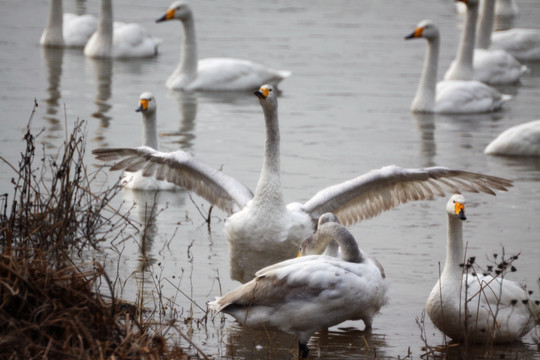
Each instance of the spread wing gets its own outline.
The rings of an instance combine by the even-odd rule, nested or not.
[[[303,205],[304,210],[310,214],[312,218],[316,219],[325,212],[333,212],[345,226],[374,217],[403,203],[421,200],[432,199],[438,196],[446,196],[445,192],[458,193],[465,191],[477,193],[481,192],[495,195],[494,189],[503,191],[512,186],[512,181],[498,177],[458,170],[453,170],[443,167],[434,167],[422,169],[406,169],[395,166],[389,166],[371,171],[354,179],[323,189]]]
[[[142,171],[142,175],[146,177],[154,177],[159,180],[164,180],[178,185],[196,193],[214,205],[231,214],[243,208],[253,197],[252,192],[244,185],[235,179],[208,165],[199,161],[191,155],[181,150],[168,153],[160,152],[148,147],[126,148],[97,149],[92,151],[97,159],[105,161],[117,161],[110,170],[121,170],[132,172]]]

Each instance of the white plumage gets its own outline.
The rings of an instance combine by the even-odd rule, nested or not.
[[[427,112],[461,114],[489,112],[499,110],[505,102],[510,100],[512,96],[502,94],[495,89],[481,82],[472,80],[448,80],[437,82],[437,72],[440,42],[439,30],[431,20],[423,20],[417,26],[414,32],[404,38],[407,39],[424,38],[429,42],[420,82],[414,99],[411,105],[411,112]]]
[[[294,202],[286,205],[281,191],[278,110],[277,95],[272,86],[264,85],[256,93],[264,113],[266,128],[266,142],[263,165],[258,183],[254,194],[243,184],[180,150],[169,153],[163,153],[147,147],[115,149],[97,149],[92,152],[98,159],[117,162],[110,170],[143,171],[143,176],[151,176],[174,183],[195,192],[230,215],[225,222],[225,231],[229,244],[231,260],[231,277],[242,282],[251,280],[256,271],[263,267],[296,256],[301,241],[314,232],[317,219],[325,212],[334,212],[345,226],[374,216],[408,201],[428,199],[443,195],[448,190],[453,192],[466,191],[494,193],[491,189],[505,190],[512,185],[511,181],[486,175],[438,167],[419,169],[405,169],[394,166],[387,166],[322,190],[305,202]]]
[[[159,144],[158,139],[156,118],[157,104],[153,95],[147,91],[141,94],[139,102],[139,106],[136,110],[137,112],[141,112],[143,120],[143,145],[153,149],[157,151]],[[157,180],[155,177],[144,177],[141,170],[136,172],[126,172],[123,177],[123,184],[125,188],[135,190],[148,190],[152,191],[159,190],[178,190],[179,188],[174,184],[169,182]]]
[[[48,47],[60,47],[83,48],[92,34],[96,31],[97,25],[97,19],[91,15],[78,15],[69,13],[63,14],[62,0],[51,0],[49,18],[47,26],[43,32],[40,41],[40,45]]]
[[[521,61],[536,61],[540,60],[540,29],[514,28],[509,30],[497,31],[492,34],[491,41],[491,49],[501,49],[505,50],[511,54],[517,59]]]
[[[226,90],[230,91],[247,90],[255,90],[265,83],[275,86],[282,80],[290,76],[290,71],[272,69],[260,64],[245,60],[230,58],[211,58],[198,60],[193,13],[187,3],[179,1],[173,3],[165,14],[157,22],[177,19],[181,21],[184,29],[184,37],[181,50],[181,57],[177,68],[170,76],[166,82],[167,88],[178,90],[209,91],[217,91]]]
[[[499,277],[475,273],[471,268],[467,274],[464,257],[462,222],[465,218],[465,198],[460,195],[453,195],[448,202],[446,208],[448,219],[447,253],[445,265],[438,281],[429,295],[426,305],[426,311],[436,327],[454,340],[464,340],[472,342],[509,342],[518,340],[536,326],[536,322],[540,319],[540,308],[529,296],[526,290],[519,283]]]
[[[522,156],[540,157],[540,120],[533,121],[514,126],[504,131],[500,134],[485,148],[484,153],[488,154],[497,155]]]
[[[100,0],[100,16],[97,30],[88,41],[84,49],[84,55],[93,58],[110,58],[123,59],[151,57],[157,55],[157,50],[160,40],[153,38],[149,34],[143,27],[138,24],[132,23],[113,22],[113,12],[111,0]]]
[[[346,228],[336,222],[327,222],[320,226],[315,235],[324,248],[330,241],[336,241],[341,249],[342,259],[320,255],[305,256],[275,264],[259,271],[254,279],[209,304],[210,308],[218,312],[222,311],[233,316],[238,322],[247,326],[275,328],[299,337],[300,358],[307,357],[307,342],[316,331],[327,328],[347,320],[363,320],[367,329],[371,329],[373,318],[386,302],[387,284],[379,268],[359,250],[355,239]]]

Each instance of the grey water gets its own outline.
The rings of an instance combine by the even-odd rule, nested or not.
[[[421,19],[430,18],[438,24],[442,38],[440,77],[453,59],[461,30],[453,1],[346,1],[292,1],[204,0],[191,2],[195,18],[200,58],[228,56],[249,59],[294,73],[281,84],[280,109],[282,183],[286,202],[305,201],[323,188],[390,164],[412,168],[439,165],[514,179],[514,188],[495,197],[482,194],[465,194],[468,204],[468,221],[463,225],[470,255],[476,255],[479,263],[488,264],[494,253],[522,253],[510,278],[522,282],[538,293],[540,270],[540,159],[504,158],[483,155],[483,149],[496,135],[510,126],[540,118],[540,63],[527,64],[531,69],[520,85],[501,88],[516,97],[498,113],[466,116],[414,115],[408,110],[419,80],[426,44],[424,40],[403,41]],[[39,104],[31,125],[47,153],[54,154],[77,118],[87,121],[87,164],[92,171],[101,166],[89,153],[99,147],[134,147],[141,144],[141,117],[135,111],[140,93],[150,90],[157,99],[161,151],[182,149],[255,189],[262,163],[264,124],[258,100],[250,93],[190,94],[166,90],[164,83],[177,64],[182,33],[179,22],[155,23],[169,5],[169,1],[114,1],[115,20],[141,23],[150,33],[163,40],[157,58],[126,61],[99,61],[85,58],[81,50],[42,49],[38,42],[47,21],[48,0],[1,0],[0,45],[1,157],[16,165],[24,146],[22,138],[35,100]],[[242,329],[226,316],[203,321],[207,301],[240,285],[229,277],[228,245],[222,230],[226,214],[214,208],[209,228],[199,211],[208,212],[209,203],[184,191],[156,195],[124,191],[112,203],[128,207],[136,201],[132,221],[146,223],[151,205],[156,203],[156,214],[143,244],[135,232],[131,240],[115,245],[123,250],[118,260],[116,251],[91,256],[107,258],[109,270],[123,280],[122,297],[133,300],[143,286],[147,292],[160,285],[169,312],[175,312],[180,319],[195,319],[182,326],[193,342],[210,356],[248,359],[293,357],[297,343],[291,335]],[[426,299],[444,262],[446,234],[445,197],[438,200],[406,204],[350,228],[362,248],[382,262],[390,285],[389,304],[382,309],[371,333],[363,332],[363,322],[350,321],[317,334],[311,339],[312,357],[330,359],[420,357],[425,350],[417,320],[421,318]],[[517,27],[540,27],[540,3],[536,0],[520,0],[521,15],[516,22]],[[540,359],[540,355],[528,337],[522,344],[495,347],[497,355]],[[98,14],[98,1],[64,0],[64,12]],[[11,192],[12,169],[0,161],[0,193]],[[436,347],[445,341],[426,317],[425,327],[428,344]],[[101,176],[96,188],[113,184],[120,174]]]

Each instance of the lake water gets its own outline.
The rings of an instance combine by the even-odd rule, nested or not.
[[[515,187],[494,197],[482,194],[466,194],[469,220],[463,225],[470,253],[486,265],[494,253],[521,254],[511,277],[540,292],[536,282],[540,274],[540,159],[514,159],[485,156],[482,149],[498,134],[509,126],[540,118],[540,63],[530,65],[531,71],[518,86],[503,89],[516,97],[501,112],[485,115],[457,116],[416,116],[408,111],[417,86],[426,47],[425,41],[403,41],[421,19],[429,18],[437,23],[443,36],[439,72],[445,71],[454,56],[460,32],[453,1],[434,0],[382,1],[193,1],[200,57],[227,56],[245,58],[294,72],[281,86],[280,109],[282,177],[286,202],[305,201],[322,188],[389,164],[412,168],[439,165],[514,179]],[[107,146],[134,147],[141,144],[141,116],[134,112],[141,92],[151,91],[157,99],[161,150],[184,149],[255,189],[262,161],[264,125],[258,100],[250,93],[186,94],[167,90],[163,84],[179,60],[181,29],[180,23],[153,23],[169,7],[169,1],[114,1],[115,20],[141,23],[155,36],[163,39],[158,58],[133,61],[96,61],[85,58],[80,50],[43,50],[38,43],[47,20],[48,0],[1,0],[0,41],[1,156],[16,165],[24,146],[22,138],[35,98],[39,105],[31,126],[36,132],[45,129],[39,140],[51,154],[59,146],[76,119],[87,120],[87,162],[91,170],[101,165],[90,156],[91,149]],[[123,251],[119,260],[115,251],[91,255],[106,259],[114,276],[118,260],[123,298],[134,300],[136,294],[160,286],[169,311],[175,311],[180,319],[193,318],[181,327],[209,356],[253,359],[293,357],[297,344],[293,336],[242,329],[228,317],[199,322],[205,315],[207,301],[240,285],[229,277],[228,246],[223,233],[224,213],[214,208],[209,229],[197,209],[207,212],[209,203],[189,193],[141,194],[124,191],[113,204],[155,202],[160,210],[143,245],[137,237],[117,245]],[[350,228],[362,248],[382,262],[390,284],[389,303],[375,320],[372,334],[363,333],[363,322],[347,322],[311,338],[312,357],[329,359],[374,358],[421,357],[424,345],[417,322],[445,257],[446,226],[445,197],[434,201],[407,204]],[[517,27],[540,27],[540,1],[521,0]],[[527,338],[523,344],[495,348],[499,356],[540,359],[535,347]],[[97,14],[98,2],[65,0],[64,11]],[[12,170],[0,162],[0,193],[11,192]],[[443,343],[443,337],[426,318],[425,328],[430,346]],[[144,205],[138,205],[132,215],[134,221],[145,222]],[[94,186],[114,183],[120,174],[113,174]],[[147,307],[158,306],[149,300]]]

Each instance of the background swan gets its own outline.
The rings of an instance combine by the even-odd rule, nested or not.
[[[266,141],[263,165],[258,183],[254,194],[240,182],[201,162],[181,150],[170,153],[162,153],[147,147],[116,149],[97,149],[92,152],[97,158],[105,161],[120,160],[110,170],[143,171],[144,176],[152,176],[172,182],[195,192],[230,214],[225,223],[225,231],[229,244],[231,260],[231,277],[242,282],[251,280],[256,271],[265,266],[296,256],[301,241],[314,232],[317,219],[326,212],[333,212],[345,226],[375,216],[384,211],[413,200],[431,199],[437,196],[444,196],[444,190],[483,192],[494,194],[490,188],[503,190],[512,185],[511,181],[491,176],[440,167],[420,169],[405,169],[394,166],[387,166],[322,190],[305,203],[295,202],[286,205],[282,193],[280,176],[278,106],[277,95],[272,86],[265,85],[255,92],[263,109],[266,126]]]
[[[411,105],[411,112],[442,113],[449,113],[460,114],[489,112],[499,110],[504,103],[510,100],[512,96],[502,94],[495,89],[481,82],[472,80],[448,80],[437,82],[437,72],[440,43],[439,30],[431,20],[423,20],[417,26],[414,32],[404,38],[406,39],[425,38],[429,44],[427,50],[420,82],[414,99]]]
[[[491,39],[492,43],[490,48],[495,49],[501,49],[505,50],[511,54],[517,59],[521,61],[536,61],[540,60],[540,29],[514,28],[507,30],[493,32]]]
[[[473,61],[474,75],[474,79],[489,84],[497,85],[518,83],[522,75],[528,72],[528,68],[522,64],[506,51],[501,49],[490,49],[494,18],[495,6],[495,0],[482,0],[477,29]]]
[[[523,156],[540,157],[540,120],[533,121],[514,126],[504,131],[500,134],[485,148],[484,153],[488,154],[497,155]]]
[[[495,9],[495,19],[494,30],[498,31],[501,30],[506,30],[512,28],[515,20],[519,15],[520,11],[516,0],[496,0]]]
[[[372,327],[373,318],[387,301],[387,284],[378,267],[371,261],[363,257],[353,236],[346,228],[336,222],[327,222],[320,226],[315,235],[322,242],[336,241],[341,249],[342,259],[320,255],[305,256],[278,263],[259,271],[254,279],[247,283],[210,303],[209,307],[218,312],[223,312],[231,315],[240,323],[248,326],[276,328],[282,331],[298,336],[300,358],[306,358],[309,351],[307,344],[310,338],[316,331],[327,328],[347,320],[363,320],[366,330]]]
[[[51,0],[49,17],[47,26],[43,32],[40,41],[41,45],[47,47],[60,47],[83,48],[92,34],[96,31],[97,25],[97,19],[91,15],[78,15],[69,13],[63,14],[63,7],[62,0]]]
[[[149,92],[145,92],[140,95],[139,106],[136,110],[137,112],[141,112],[143,120],[143,146],[158,150],[158,140],[156,118],[157,103],[153,95]],[[172,183],[158,180],[152,177],[147,177],[143,176],[142,171],[132,173],[128,172],[124,174],[124,187],[133,190],[173,190],[180,189]]]
[[[223,90],[255,90],[265,83],[275,86],[282,80],[290,76],[289,71],[271,69],[263,65],[246,60],[227,58],[210,58],[198,60],[194,20],[192,12],[187,3],[178,0],[172,4],[164,15],[155,22],[160,22],[175,19],[181,20],[184,31],[184,38],[182,44],[180,61],[177,68],[167,80],[166,85],[168,89],[185,90],[218,91]]]
[[[465,255],[463,243],[462,221],[466,220],[465,213],[465,198],[460,195],[453,195],[448,202],[446,207],[448,222],[447,251],[445,264],[439,280],[429,295],[426,306],[426,311],[436,327],[454,340],[465,340],[473,342],[509,342],[518,340],[535,327],[536,319],[540,319],[540,308],[533,300],[529,301],[529,294],[519,283],[499,277],[495,278],[489,275],[481,275],[475,271],[473,266],[468,274],[463,266]]]
[[[84,55],[93,58],[134,58],[151,57],[157,55],[157,48],[160,41],[150,36],[146,30],[138,24],[130,23],[113,22],[113,12],[111,0],[100,0],[100,13],[99,22],[97,30],[88,41],[84,49]]]

